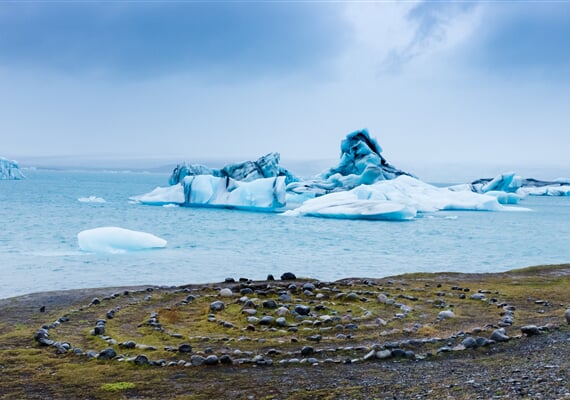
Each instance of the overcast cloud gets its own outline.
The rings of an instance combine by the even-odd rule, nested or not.
[[[335,158],[341,138],[350,131],[366,127],[379,140],[389,161],[406,165],[469,163],[550,165],[568,171],[570,83],[570,3],[554,2],[290,2],[131,2],[0,2],[0,155],[15,158],[57,155],[177,158],[187,160],[213,158],[234,160],[254,157],[278,150],[284,160]]]

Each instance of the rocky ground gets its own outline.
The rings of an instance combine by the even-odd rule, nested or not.
[[[129,398],[336,399],[489,399],[493,398],[570,399],[570,334],[568,322],[570,265],[531,268],[496,274],[417,274],[379,279],[352,278],[334,282],[320,282],[284,274],[281,279],[262,281],[230,278],[219,284],[167,287],[108,288],[42,293],[0,300],[0,397],[10,399],[33,398],[78,398],[101,399]]]

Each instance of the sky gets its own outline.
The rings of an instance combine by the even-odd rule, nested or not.
[[[255,158],[272,151],[280,152],[283,160],[337,159],[340,141],[349,132],[366,127],[384,149],[383,155],[393,164],[428,169],[433,165],[479,164],[513,166],[545,166],[570,171],[570,1],[117,1],[0,1],[0,155],[10,158],[42,157],[90,159],[121,158],[147,158],[189,160],[224,159],[235,161]]]

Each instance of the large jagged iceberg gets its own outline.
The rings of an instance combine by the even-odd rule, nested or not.
[[[388,163],[381,154],[382,150],[376,140],[371,138],[367,130],[358,130],[347,135],[341,143],[341,155],[338,165],[323,172],[310,180],[301,180],[279,165],[279,153],[271,153],[256,160],[226,166],[221,169],[213,169],[197,164],[181,164],[175,168],[170,178],[171,187],[157,188],[149,193],[132,198],[138,202],[153,205],[175,204],[186,206],[225,207],[249,210],[281,212],[286,210],[288,215],[301,215],[351,219],[407,220],[415,218],[420,213],[442,210],[501,210],[510,209],[500,205],[497,197],[476,193],[470,190],[459,191],[436,187],[420,181],[411,174],[398,169]]]
[[[21,171],[17,162],[12,160],[9,160],[3,157],[0,157],[0,180],[18,180],[26,178]]]

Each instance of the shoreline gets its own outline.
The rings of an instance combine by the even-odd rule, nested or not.
[[[5,378],[0,383],[0,397],[9,398],[162,398],[345,399],[392,398],[402,399],[433,398],[570,398],[570,326],[563,314],[569,308],[570,264],[531,267],[492,274],[440,273],[419,273],[380,278],[346,278],[332,282],[320,282],[309,278],[266,281],[240,281],[160,287],[143,285],[41,292],[0,300],[3,317],[0,322],[0,370]],[[214,309],[213,303],[222,303],[221,308]],[[105,359],[112,348],[112,358]]]

